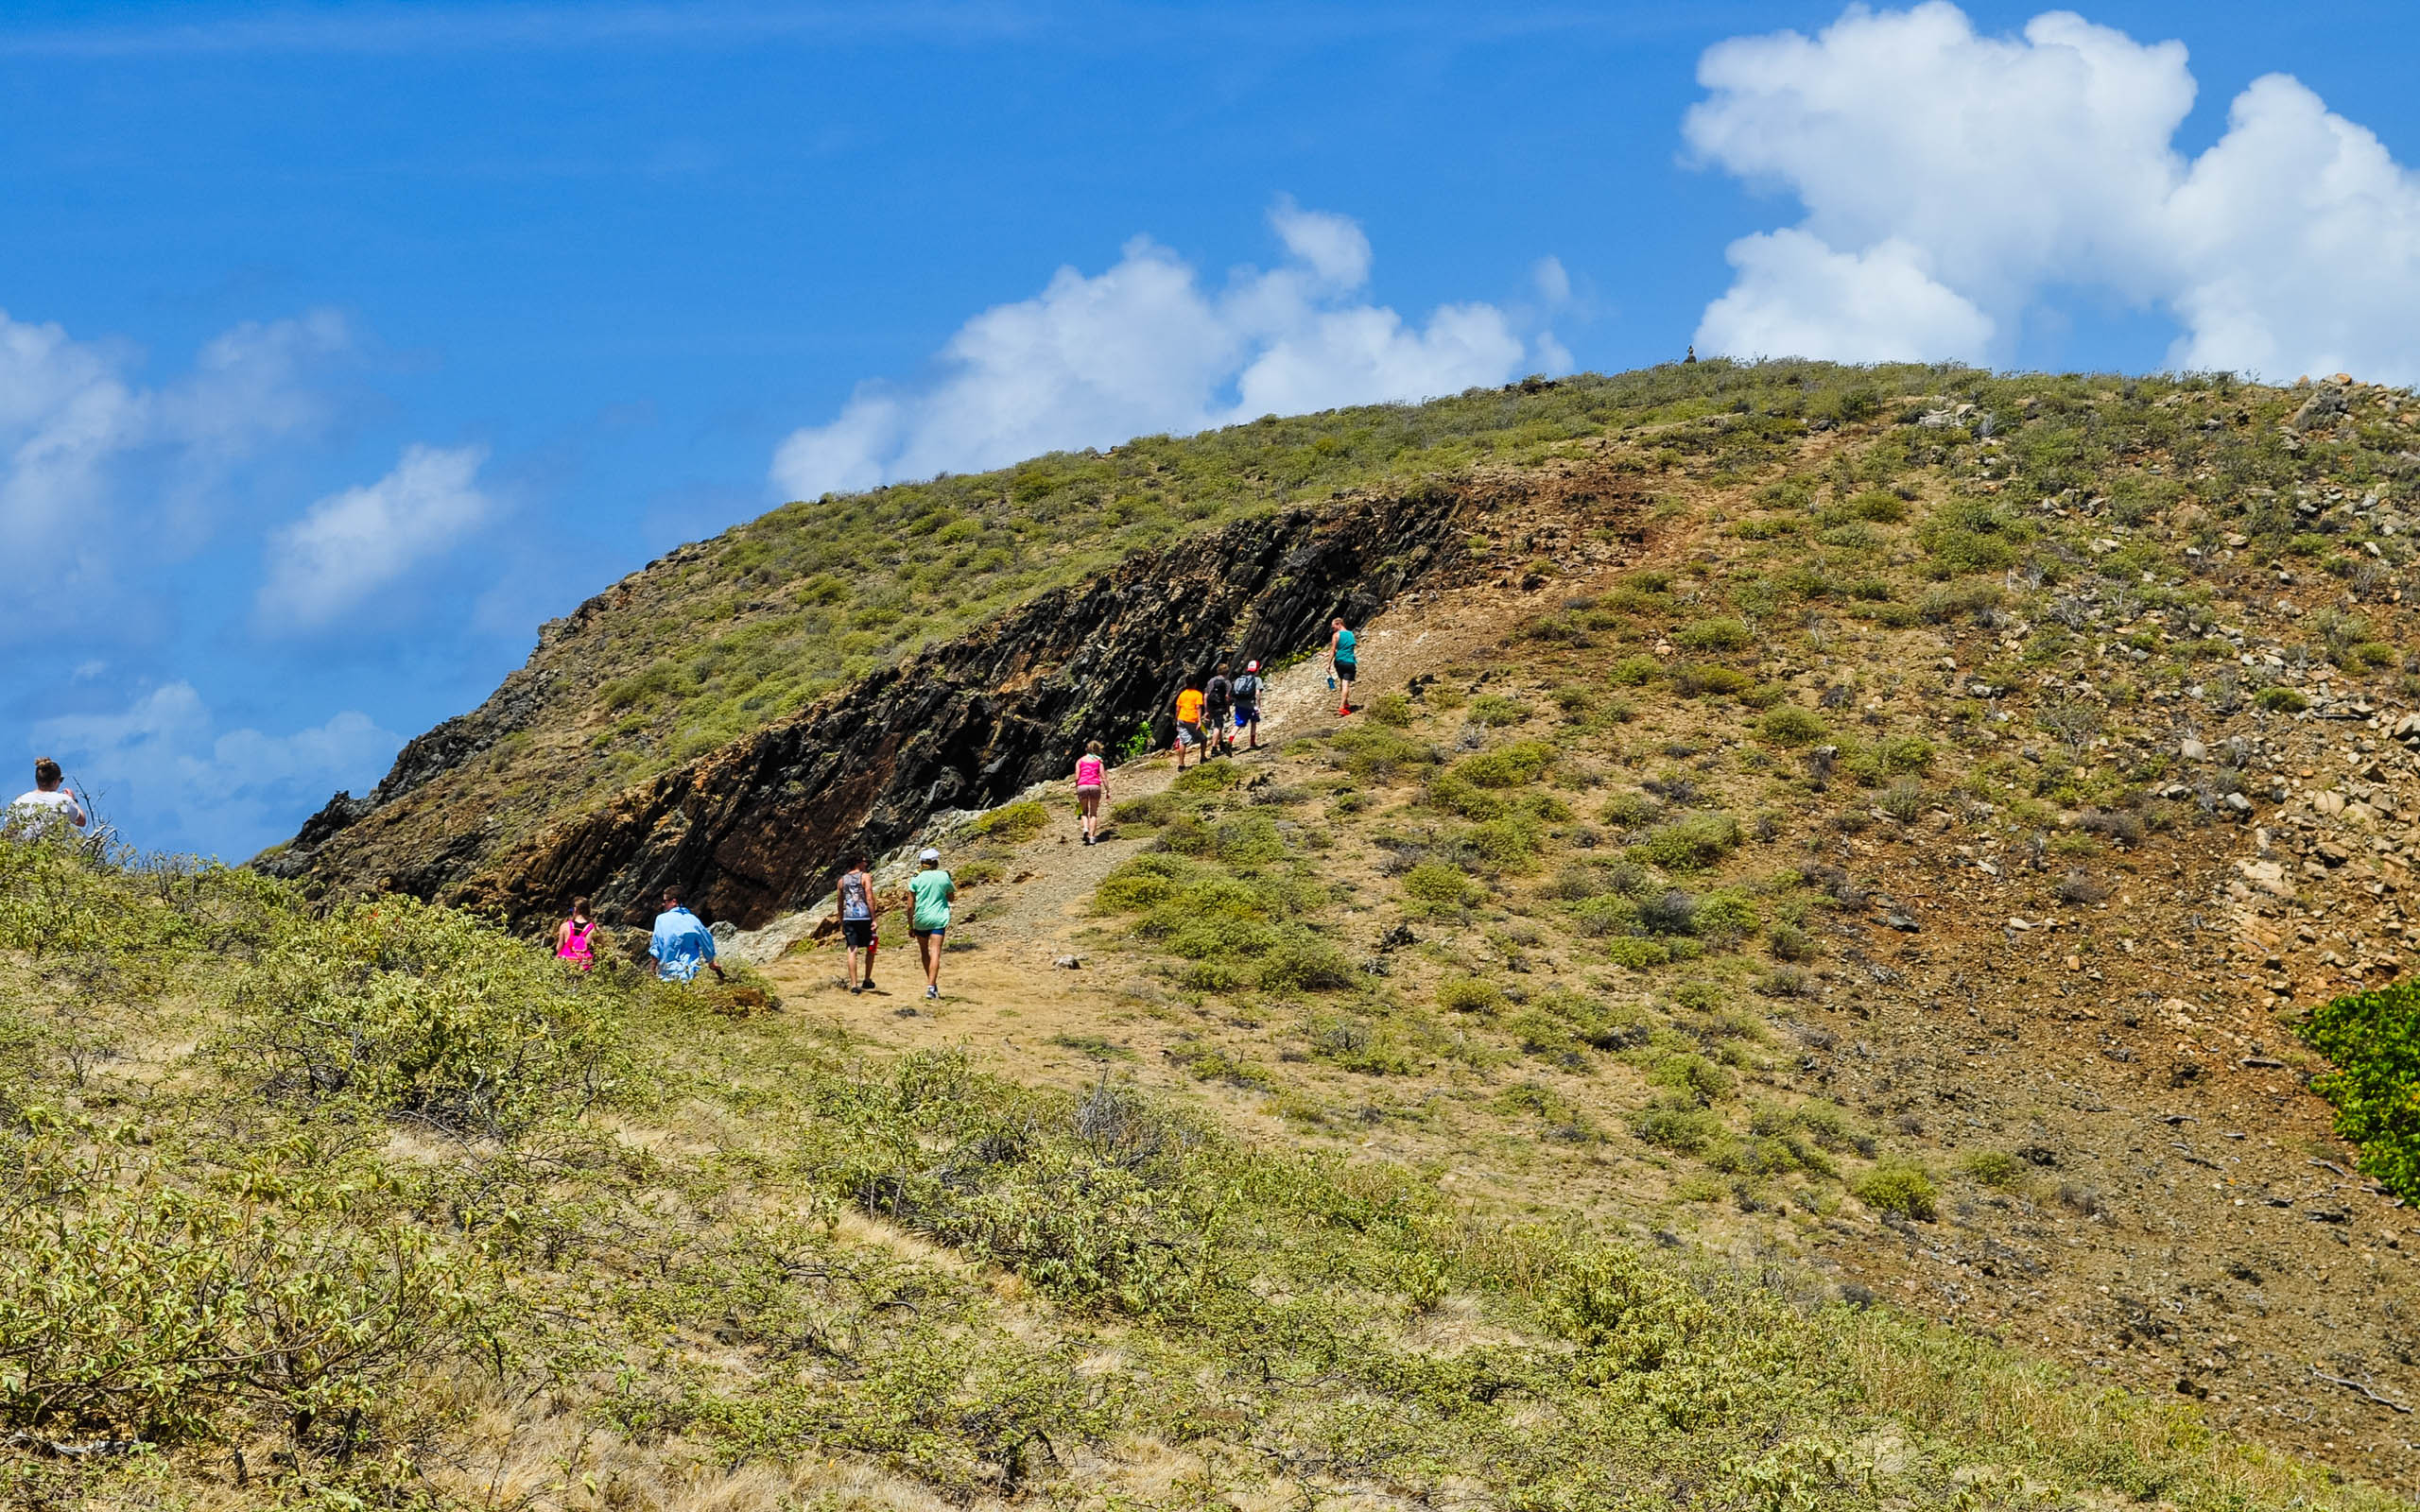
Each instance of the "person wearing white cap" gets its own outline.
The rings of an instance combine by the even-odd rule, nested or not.
[[[919,852],[919,872],[908,884],[912,901],[910,927],[927,979],[926,999],[939,999],[938,980],[956,887],[949,872],[941,868],[939,850],[928,847]]]
[[[1233,726],[1236,732],[1248,734],[1249,749],[1257,749],[1257,728],[1260,718],[1259,707],[1263,691],[1257,660],[1249,662],[1244,671],[1234,679],[1231,688],[1233,703]]]

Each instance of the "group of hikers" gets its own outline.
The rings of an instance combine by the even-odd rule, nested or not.
[[[702,969],[726,981],[712,929],[683,903],[677,888],[663,890],[648,950],[662,981],[692,982]],[[938,998],[942,955],[956,890],[950,873],[941,868],[939,850],[926,847],[919,855],[919,869],[908,885],[912,902],[909,929],[926,974],[926,998]],[[838,915],[850,963],[850,991],[873,989],[873,968],[878,946],[874,887],[866,853],[854,854],[836,889]],[[555,935],[556,955],[575,970],[584,971],[595,966],[597,923],[584,896],[576,900]]]
[[[1204,676],[1188,677],[1176,698],[1173,752],[1181,773],[1197,751],[1203,764],[1215,756],[1233,755],[1239,736],[1248,750],[1257,750],[1266,685],[1258,660],[1250,660],[1232,679],[1222,664]],[[867,853],[853,853],[834,888],[834,915],[848,959],[848,989],[854,994],[875,990],[879,904]],[[916,944],[927,999],[940,998],[940,975],[956,887],[936,849],[927,846],[908,884],[910,936]],[[683,903],[676,889],[665,889],[650,937],[649,952],[662,980],[692,982],[702,968],[723,979],[712,930]],[[1108,794],[1108,768],[1101,743],[1093,740],[1074,764],[1082,845],[1098,844],[1100,817]],[[1340,691],[1339,716],[1353,713],[1352,688],[1357,673],[1357,636],[1340,616],[1329,627],[1330,686]],[[581,897],[556,933],[556,954],[584,971],[594,964],[596,922]],[[56,790],[57,764],[45,762],[37,768],[43,791],[18,800],[21,805]]]
[[[1172,747],[1180,773],[1186,768],[1188,756],[1198,748],[1201,762],[1220,755],[1233,755],[1238,735],[1247,740],[1246,749],[1257,750],[1265,686],[1259,661],[1248,661],[1242,673],[1231,679],[1221,665],[1205,677],[1188,677],[1175,700],[1175,731]],[[1330,688],[1340,689],[1340,716],[1352,713],[1351,688],[1357,672],[1357,637],[1341,617],[1332,620],[1329,645],[1331,662]],[[1077,782],[1080,798],[1090,788],[1100,789],[1097,743],[1084,760],[1093,761],[1092,779],[1088,783],[1084,763],[1080,761]],[[1085,844],[1095,843],[1093,815],[1098,806],[1098,795],[1086,804]]]

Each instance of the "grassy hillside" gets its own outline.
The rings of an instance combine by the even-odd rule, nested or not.
[[[980,1074],[954,1056],[868,1060],[844,1034],[607,971],[584,980],[463,917],[394,900],[320,914],[244,873],[107,867],[60,848],[1,845],[7,1262],[0,1269],[0,1492],[18,1503],[762,1507],[1034,1498],[1159,1505],[1467,1497],[1527,1506],[2055,1504],[2081,1494],[2216,1507],[2382,1505],[2378,1497],[2211,1433],[2190,1409],[2076,1385],[1999,1348],[1890,1313],[1826,1301],[1785,1266],[1752,1278],[1454,1196],[1422,1171],[1241,1140],[1109,1082],[1068,1095]]]
[[[1856,369],[1810,363],[1706,363],[1514,386],[1412,405],[1381,405],[1261,421],[1184,438],[1145,438],[1107,453],[1052,454],[1011,468],[788,505],[711,540],[681,548],[550,625],[527,665],[493,704],[508,730],[427,783],[414,801],[434,816],[466,803],[495,821],[486,841],[502,844],[790,713],[852,679],[970,628],[1042,590],[1090,576],[1130,551],[1284,505],[1495,463],[1526,465],[1579,438],[1716,416],[1722,425],[1646,454],[1651,468],[1755,466],[1783,439],[1871,407],[1880,393],[1964,382],[1971,374],[1921,369]]]

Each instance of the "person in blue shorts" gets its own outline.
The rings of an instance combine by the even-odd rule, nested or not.
[[[1257,732],[1263,691],[1258,661],[1251,661],[1232,684],[1234,731],[1248,737],[1248,749],[1257,749]]]

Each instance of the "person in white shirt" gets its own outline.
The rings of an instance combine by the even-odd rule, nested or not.
[[[7,817],[17,825],[28,829],[45,826],[61,819],[79,831],[89,823],[89,816],[72,794],[63,789],[63,771],[56,761],[44,756],[35,762],[36,788],[17,798],[9,806]]]

